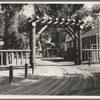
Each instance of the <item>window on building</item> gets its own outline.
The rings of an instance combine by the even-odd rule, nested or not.
[[[94,44],[96,44],[96,37],[94,35],[91,39],[91,43]]]

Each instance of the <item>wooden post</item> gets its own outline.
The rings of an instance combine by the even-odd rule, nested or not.
[[[100,49],[100,15],[98,15],[98,49]]]
[[[78,50],[77,45],[78,47],[77,38],[75,38],[74,41],[74,59],[75,65],[78,65]]]
[[[78,38],[75,38],[74,41],[74,59],[75,65],[78,65]],[[75,31],[76,36],[77,35],[77,31]]]
[[[36,52],[35,47],[35,40],[36,28],[36,23],[34,22],[32,23],[31,36],[31,42],[30,40],[31,46],[31,56],[30,54],[31,62],[31,66],[33,70],[36,64],[34,63],[36,63],[35,58],[35,50]],[[32,71],[32,73],[33,73],[33,72]]]
[[[78,65],[81,65],[82,63],[82,42],[80,30],[78,30]]]
[[[100,13],[98,16],[98,49],[100,49]],[[100,52],[98,52],[98,61],[100,58]]]
[[[94,15],[98,16],[98,49],[100,49],[100,11],[99,13]],[[98,56],[100,56],[100,52],[98,52]],[[99,57],[98,59],[100,59]]]
[[[13,66],[10,66],[9,69],[9,84],[13,83]]]
[[[75,65],[81,65],[82,63],[82,42],[80,30],[77,31],[78,39],[76,37],[74,40],[74,47],[75,51],[74,49],[75,53],[75,57],[74,59],[75,61]]]
[[[34,67],[32,69],[32,74],[34,74]],[[32,66],[34,66],[34,61],[32,62]]]
[[[27,78],[28,72],[28,64],[25,64],[25,78]]]

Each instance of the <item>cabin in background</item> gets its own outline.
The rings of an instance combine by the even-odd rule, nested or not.
[[[99,38],[100,38],[98,34],[98,26],[96,26],[92,25],[90,30],[86,32],[82,33],[81,32],[82,44],[82,49],[98,49],[100,46],[99,44],[98,46],[99,42]],[[75,52],[74,45],[74,40],[72,38],[68,38],[70,39],[67,39],[66,43],[67,51],[65,51],[66,53],[66,57],[65,55],[66,60],[70,61],[74,61],[75,58],[74,57]],[[98,60],[100,59],[99,54],[99,52],[95,52],[94,54],[92,51],[91,56],[91,60],[99,59]],[[87,55],[87,53],[84,54],[82,51],[82,60],[84,61],[88,60]],[[93,57],[96,56],[96,58]]]
[[[44,50],[42,51],[43,53],[43,57],[51,58],[54,57],[59,57],[60,53],[59,55],[60,52],[55,46],[53,43],[46,43],[45,46]]]

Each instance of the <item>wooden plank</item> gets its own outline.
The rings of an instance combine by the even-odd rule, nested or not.
[[[96,61],[98,61],[98,51],[96,51]]]
[[[84,51],[84,59],[86,62],[86,51]]]
[[[13,56],[14,56],[12,51],[11,54],[11,64],[13,64]]]
[[[6,65],[8,65],[8,52],[6,52]]]
[[[68,28],[72,33],[74,37],[78,39],[78,37],[70,26],[68,26]]]
[[[31,50],[14,50],[10,49],[12,50],[0,50],[0,52],[10,52],[8,53],[15,52],[31,52]]]
[[[25,63],[27,63],[27,51],[25,54]]]
[[[16,65],[18,65],[18,52],[16,52]]]
[[[48,26],[49,25],[45,25],[45,26],[41,28],[41,30],[36,34],[39,35],[48,27]]]
[[[23,63],[23,52],[21,52],[21,66]]]
[[[82,51],[100,51],[100,49],[82,49]]]
[[[81,65],[82,63],[82,40],[80,30],[78,30],[78,65]]]
[[[71,32],[70,32],[65,28],[64,28],[66,32],[70,35],[72,39],[76,39],[75,38]]]
[[[0,53],[1,57],[1,65],[3,65],[3,53]]]

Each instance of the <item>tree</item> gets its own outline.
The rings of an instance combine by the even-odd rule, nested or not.
[[[21,15],[19,14],[22,9],[23,5],[24,4],[2,4],[2,10],[4,11],[5,17],[4,22],[5,20],[5,26],[4,37],[3,41],[4,39],[4,49],[24,49],[28,46],[26,46],[27,44],[27,40],[26,42],[27,36],[24,34],[23,33],[27,32],[26,23],[27,19],[26,21],[27,18],[23,15]]]
[[[26,5],[24,4],[2,4],[2,10],[4,11],[5,17],[4,19],[5,23],[4,40],[4,47],[5,49],[12,48],[15,49],[13,48],[17,47],[17,42],[15,42],[16,46],[12,46],[11,48],[11,43],[10,42],[14,39],[12,38],[9,39],[9,37],[13,37],[15,34],[15,37],[19,39],[19,36],[21,40],[22,39],[22,41],[20,44],[20,45],[24,44],[25,40],[27,38],[29,38],[28,29],[26,24],[27,20],[27,17],[24,15],[19,13],[23,10],[23,5]],[[82,4],[30,4],[33,6],[34,10],[34,15],[33,13],[32,17],[35,18],[35,16],[43,17],[44,16],[56,18],[58,17],[59,18],[63,17],[64,18],[74,18],[74,16],[78,16],[81,12],[82,10],[80,11],[84,5]],[[56,37],[57,33],[61,33],[62,30],[63,29],[56,29],[56,31],[54,27],[54,29],[49,29],[48,27],[47,31],[48,30],[50,34],[48,35],[50,35],[53,30],[55,30],[55,33],[52,33],[56,35],[52,35],[52,39]],[[59,37],[63,38],[63,35],[61,35]],[[18,49],[22,48],[23,47],[19,46]],[[36,31],[40,30],[38,27]],[[49,30],[50,30],[52,31],[50,32]],[[46,30],[44,33],[46,32],[47,34]],[[20,37],[24,37],[22,38]],[[41,43],[43,43],[42,41]],[[57,44],[56,42],[55,44]],[[63,31],[62,33],[63,34]],[[25,38],[25,39],[24,39],[23,38]],[[26,49],[26,46],[25,47]]]

